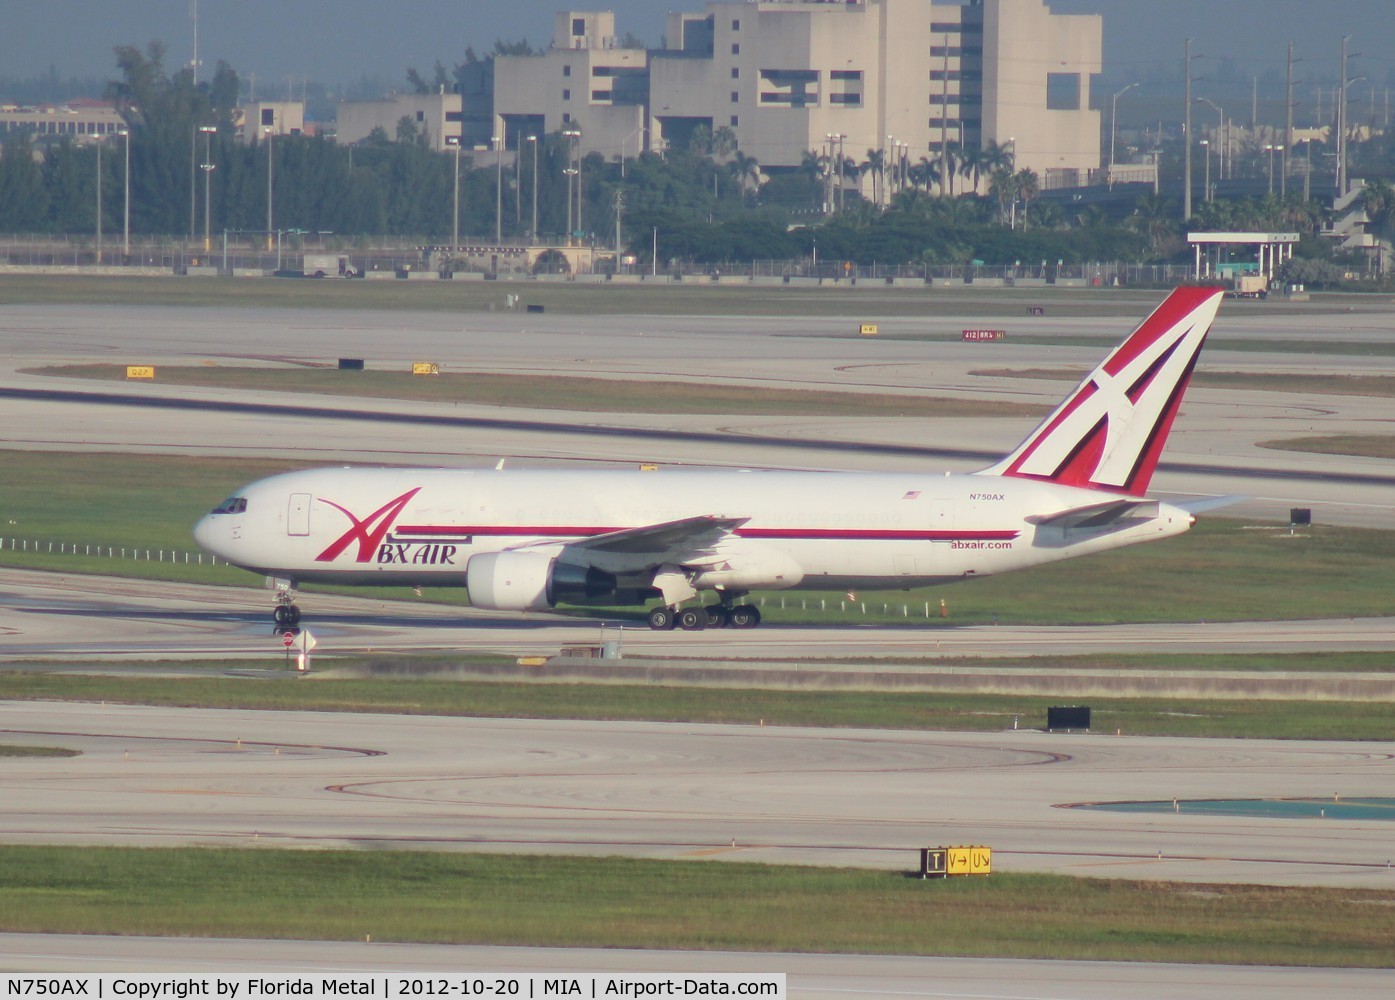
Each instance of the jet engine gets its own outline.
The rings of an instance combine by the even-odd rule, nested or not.
[[[535,553],[505,551],[471,556],[466,567],[466,584],[471,605],[480,608],[512,611],[545,610],[559,603],[585,604],[618,595],[618,583],[613,575],[592,567],[583,567],[560,562],[552,557]]]

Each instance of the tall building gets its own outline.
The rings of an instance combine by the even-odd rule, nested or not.
[[[1012,149],[1017,166],[1035,169],[1046,187],[1085,182],[1086,171],[1100,166],[1100,115],[1090,107],[1092,77],[1101,70],[1102,20],[1098,15],[1054,15],[1044,0],[711,0],[702,13],[670,13],[665,48],[648,51],[616,49],[612,14],[559,14],[552,50],[541,56],[496,61],[495,113],[551,131],[573,122],[582,130],[582,148],[616,155],[686,143],[696,127],[732,129],[742,150],[768,170],[797,168],[805,154],[841,142],[843,155],[862,162],[870,149],[880,151],[885,162],[940,161],[946,150],[979,149],[992,142]]]
[[[647,148],[649,89],[648,52],[643,49],[619,47],[615,33],[614,13],[563,11],[556,13],[551,48],[541,56],[495,56],[494,112],[508,148],[515,149],[530,135],[540,135],[573,128],[581,131],[580,147],[583,153],[597,151],[608,157],[634,157]]]
[[[356,143],[368,138],[375,129],[380,129],[391,139],[396,139],[399,127],[404,121],[419,135],[423,135],[431,148],[441,152],[451,148],[461,135],[462,97],[452,93],[420,94],[392,94],[380,101],[340,102],[337,112],[337,141],[342,144]]]

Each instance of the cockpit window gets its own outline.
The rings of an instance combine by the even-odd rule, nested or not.
[[[217,507],[213,509],[211,513],[216,514],[239,514],[245,512],[247,508],[247,502],[246,498],[240,497],[230,497],[224,501]]]

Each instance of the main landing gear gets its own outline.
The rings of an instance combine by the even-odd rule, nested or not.
[[[698,631],[703,629],[728,627],[742,629],[755,628],[761,621],[760,612],[755,605],[738,605],[730,607],[720,604],[676,609],[661,605],[648,611],[647,620],[652,631],[667,631],[677,627],[687,631]]]

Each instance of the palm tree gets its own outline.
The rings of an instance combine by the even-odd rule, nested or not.
[[[948,182],[948,193],[950,197],[954,197],[954,180],[962,155],[962,148],[959,142],[955,141],[947,143],[942,154],[943,171],[944,175],[940,180]]]
[[[714,156],[720,158],[728,156],[736,151],[738,145],[736,135],[733,129],[728,126],[722,126],[715,129],[711,135],[711,151]]]
[[[1012,148],[1007,145],[990,140],[983,150],[984,165],[983,169],[985,173],[991,173],[995,170],[1001,168],[1013,169],[1015,156]]]
[[[971,180],[972,184],[972,190],[977,194],[981,176],[989,172],[991,168],[989,164],[987,150],[983,148],[968,149],[963,152],[960,168],[961,175]]]
[[[760,181],[760,169],[756,157],[746,155],[738,149],[734,151],[732,160],[727,164],[727,168],[736,180],[741,190],[745,192],[749,183],[758,189]]]
[[[873,187],[873,202],[878,205],[882,205],[882,189],[884,185],[885,157],[883,150],[868,148],[867,153],[867,158],[860,166],[863,173],[871,172]]]
[[[1176,218],[1177,212],[1173,203],[1156,195],[1148,194],[1138,199],[1135,205],[1135,211],[1129,222],[1131,226],[1145,235],[1149,241],[1151,253],[1156,256],[1168,241],[1179,223]]]
[[[932,186],[938,183],[940,176],[940,171],[938,162],[922,156],[918,162],[909,168],[908,175],[913,186],[921,187],[928,192]]]
[[[842,162],[838,180],[839,186],[839,199],[840,205],[844,198],[845,180],[852,179],[855,188],[860,177],[860,168],[853,157],[845,157]]]
[[[1029,168],[1024,168],[1014,175],[1018,197],[1023,203],[1023,227],[1025,232],[1027,227],[1028,209],[1032,200],[1040,193],[1040,182],[1037,174]]]
[[[891,210],[910,216],[930,217],[934,208],[934,200],[932,196],[916,187],[910,187],[898,191],[891,199]]]
[[[1001,166],[994,169],[990,174],[989,187],[989,194],[998,201],[999,209],[999,224],[1005,223],[1008,218],[1008,207],[1016,202],[1018,195],[1017,176],[1010,168]]]
[[[1366,183],[1363,193],[1363,204],[1368,217],[1377,229],[1384,229],[1390,222],[1395,210],[1395,189],[1387,181],[1377,179]]]

